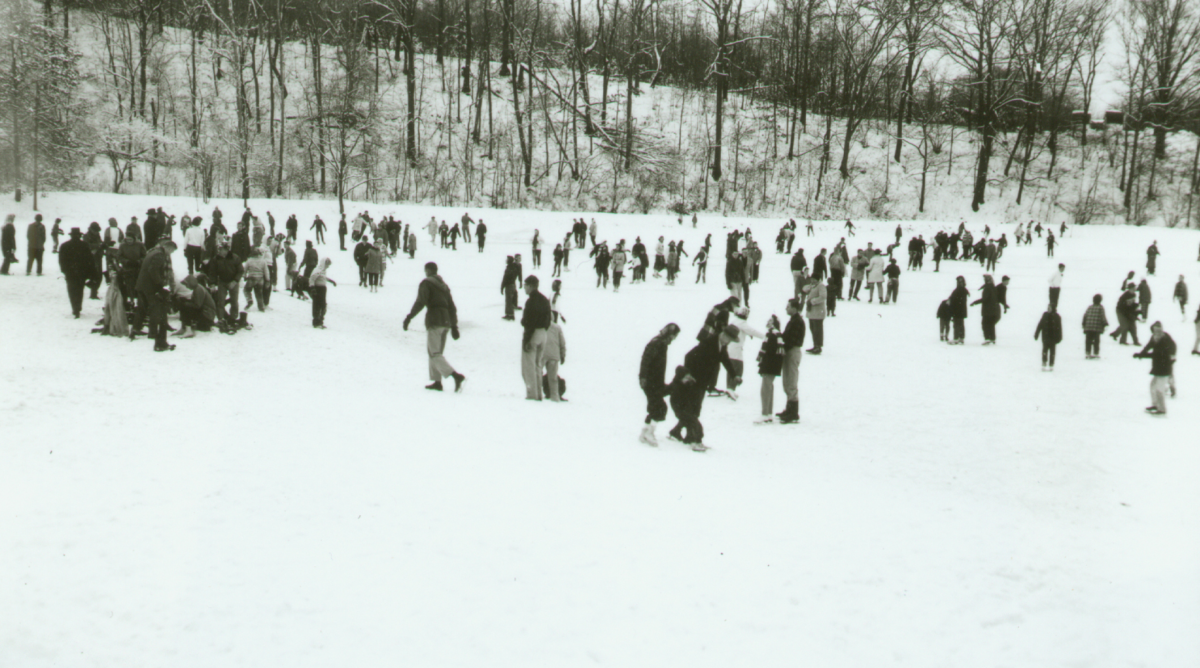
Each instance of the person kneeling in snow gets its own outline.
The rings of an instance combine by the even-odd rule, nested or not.
[[[191,338],[195,336],[196,331],[208,332],[212,329],[217,313],[215,302],[209,290],[207,276],[202,273],[188,275],[180,283],[181,288],[177,292],[178,304],[182,329],[176,334],[181,338]]]

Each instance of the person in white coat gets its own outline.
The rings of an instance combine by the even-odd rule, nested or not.
[[[1065,264],[1060,263],[1057,270],[1050,277],[1048,281],[1049,289],[1049,302],[1051,306],[1057,309],[1063,278],[1063,274],[1065,269]]]
[[[738,336],[730,341],[726,349],[729,359],[726,376],[727,380],[727,391],[732,398],[737,399],[736,389],[741,384],[744,367],[744,345],[748,338],[763,339],[765,335],[744,322],[733,323],[738,331]],[[740,320],[745,320],[749,314],[749,308],[742,307],[733,313]]]
[[[431,238],[431,244],[436,246],[439,230],[439,225],[436,218],[432,217],[426,226]]]
[[[558,402],[563,400],[561,396],[558,373],[560,365],[565,364],[566,344],[561,325],[559,324],[560,314],[552,308],[552,323],[548,330],[542,358],[543,371],[548,387],[548,397],[550,401]]]
[[[872,302],[876,291],[882,304],[885,300],[887,295],[884,291],[884,272],[886,268],[886,260],[881,252],[875,251],[868,264],[866,280],[868,285],[869,303]]]

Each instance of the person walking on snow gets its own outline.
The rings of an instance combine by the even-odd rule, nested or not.
[[[1173,299],[1179,302],[1182,314],[1186,317],[1186,306],[1188,299],[1188,289],[1184,279],[1184,275],[1180,275],[1179,279],[1174,290]]]
[[[36,214],[34,222],[27,227],[27,249],[28,261],[26,275],[30,275],[36,262],[37,275],[41,276],[43,272],[43,259],[46,237],[46,233],[41,214]]]
[[[324,232],[327,227],[326,223],[318,216],[316,216],[310,230],[315,230],[315,239],[317,243],[325,245]]]
[[[1146,253],[1147,257],[1147,262],[1146,264],[1148,275],[1154,275],[1156,268],[1156,257],[1161,254],[1157,247],[1157,243],[1155,240],[1147,249]]]
[[[1150,392],[1153,404],[1145,410],[1152,415],[1166,415],[1167,411],[1165,398],[1168,392],[1174,397],[1175,391],[1170,386],[1173,375],[1173,365],[1176,359],[1176,344],[1164,330],[1161,322],[1155,322],[1151,327],[1152,336],[1142,351],[1135,353],[1132,357],[1152,360]]]
[[[984,274],[984,284],[981,289],[981,297],[970,304],[973,305],[982,304],[981,317],[984,340],[983,345],[994,345],[996,341],[995,325],[1001,319],[1001,308],[994,283],[993,277],[989,274]],[[1052,302],[1051,309],[1056,307]]]
[[[963,345],[965,341],[965,320],[968,314],[968,301],[970,293],[965,284],[964,276],[957,276],[956,281],[956,287],[952,292],[949,298],[949,312],[953,325],[953,338],[948,342],[952,345]]]
[[[480,253],[484,252],[485,242],[486,244],[487,227],[482,219],[480,219],[476,227],[476,236],[478,248],[478,252]]]
[[[1048,281],[1049,287],[1049,303],[1057,309],[1065,268],[1065,264],[1060,263],[1057,270],[1051,276]]]
[[[669,323],[645,346],[641,360],[639,372],[639,384],[647,400],[647,413],[642,430],[638,441],[653,446],[659,445],[655,434],[655,423],[664,421],[667,416],[667,405],[665,399],[667,395],[667,387],[665,379],[668,347],[678,336],[680,329],[675,323]]]
[[[1103,295],[1097,294],[1093,298],[1093,304],[1088,307],[1083,317],[1082,328],[1085,335],[1085,359],[1099,359],[1100,343],[1100,338],[1108,324],[1104,308],[1101,304]]]
[[[1051,304],[1043,314],[1035,331],[1034,337],[1037,341],[1040,335],[1042,342],[1042,371],[1053,371],[1057,344],[1062,341],[1062,326],[1061,317]]]
[[[403,321],[403,328],[406,332],[412,320],[424,309],[426,310],[425,321],[427,335],[428,369],[432,383],[425,388],[435,391],[443,391],[442,379],[448,376],[453,378],[455,383],[455,392],[461,392],[462,386],[465,376],[457,372],[444,357],[447,333],[456,341],[460,338],[456,307],[450,289],[438,272],[437,263],[429,262],[424,267],[425,275],[418,287],[418,295],[409,313]]]

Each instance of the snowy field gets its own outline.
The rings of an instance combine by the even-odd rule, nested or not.
[[[435,250],[420,232],[416,260],[394,260],[377,295],[358,287],[351,253],[337,251],[335,203],[260,201],[252,209],[300,217],[303,239],[315,213],[334,225],[321,252],[334,258],[326,331],[312,329],[308,304],[277,292],[267,313],[249,312],[254,331],[182,340],[172,353],[154,354],[151,345],[89,334],[102,302],[86,301],[82,320],[72,319],[56,256],[47,253],[46,277],[0,279],[0,419],[4,441],[0,481],[0,666],[19,668],[138,666],[751,666],[1108,667],[1194,668],[1200,664],[1200,361],[1190,354],[1200,283],[1196,231],[1137,228],[1071,228],[1052,261],[1041,245],[1008,249],[999,266],[1013,280],[996,347],[981,347],[979,307],[972,307],[963,348],[939,343],[935,310],[961,273],[976,299],[983,271],[977,263],[950,262],[902,276],[899,305],[844,303],[827,323],[824,354],[801,362],[801,425],[760,427],[753,341],[740,401],[708,399],[702,417],[711,451],[699,454],[666,439],[657,450],[636,442],[645,406],[636,375],[643,345],[668,321],[683,327],[670,361],[681,363],[708,308],[725,297],[722,256],[726,230],[750,225],[766,254],[748,322],[760,330],[791,294],[787,257],[772,252],[780,221],[701,217],[699,230],[678,227],[673,217],[595,215],[602,240],[683,239],[693,253],[711,231],[715,253],[705,285],[688,269],[673,288],[660,279],[602,292],[584,252],[574,251],[564,280],[567,404],[525,402],[519,363],[520,327],[504,320],[499,284],[506,254],[520,252],[548,292],[553,246],[569,229],[571,214],[470,210],[490,226],[487,252]],[[1162,251],[1149,320],[1161,319],[1179,346],[1178,393],[1166,418],[1146,416],[1150,364],[1104,337],[1101,361],[1084,361],[1080,319],[1094,292],[1101,292],[1111,322],[1121,280],[1129,269],[1144,272],[1145,248],[1156,238]],[[436,260],[457,301],[463,338],[448,345],[447,357],[467,378],[463,394],[428,392],[423,316],[402,332],[424,261]],[[211,216],[197,201],[78,193],[46,196],[40,210],[72,227],[142,214],[150,205]],[[1068,265],[1060,306],[1065,334],[1055,373],[1042,373],[1033,331],[1047,300],[1046,280],[1058,261]],[[453,223],[463,211],[415,206],[370,206],[376,217],[391,212],[415,227],[434,215]],[[862,223],[849,248],[890,242],[895,222]],[[818,224],[818,237],[804,238],[797,239],[810,259],[844,235],[837,223]],[[1179,274],[1187,275],[1194,299],[1186,319],[1170,299]],[[532,269],[528,241],[536,227],[547,242],[543,269]],[[28,204],[7,210],[18,214],[18,257],[24,259]],[[958,220],[903,225],[927,237]],[[228,221],[238,217],[241,202],[221,200]]]

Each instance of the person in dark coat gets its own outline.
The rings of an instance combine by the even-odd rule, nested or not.
[[[1151,374],[1153,378],[1150,388],[1153,404],[1145,410],[1152,415],[1166,415],[1167,411],[1165,398],[1168,390],[1173,397],[1175,393],[1171,383],[1177,348],[1173,340],[1164,330],[1161,322],[1155,322],[1151,327],[1152,336],[1144,348],[1133,357],[1152,360]]]
[[[982,304],[982,311],[981,315],[983,335],[985,340],[983,345],[991,345],[996,343],[995,325],[1001,319],[1001,308],[992,276],[988,274],[984,274],[984,284],[981,289],[981,297],[970,304],[973,305]]]
[[[80,228],[71,228],[69,240],[61,244],[59,251],[59,264],[67,286],[67,290],[74,318],[79,318],[81,313],[85,283],[95,278],[96,269],[93,256],[87,243],[83,241]]]
[[[1146,278],[1142,278],[1137,287],[1139,307],[1140,307],[1140,317],[1144,322],[1148,317],[1148,310],[1152,299],[1152,295],[1150,287]]]
[[[503,319],[512,321],[515,320],[515,314],[517,303],[517,296],[518,284],[520,280],[520,268],[515,262],[513,256],[508,256],[500,287],[500,292],[505,300],[505,314]]]
[[[1042,371],[1052,371],[1054,367],[1056,347],[1062,340],[1062,324],[1061,317],[1057,312],[1054,305],[1049,305],[1047,310],[1043,314],[1035,331],[1034,337],[1037,341],[1040,335],[1042,342]]]
[[[64,233],[61,226],[61,218],[56,218],[51,230],[50,234],[53,244],[52,252],[56,254],[58,253],[59,245],[59,239]]]
[[[315,230],[315,238],[317,243],[323,244],[325,243],[324,236],[324,232],[327,227],[326,223],[318,216],[316,216],[313,223],[310,227],[310,230]]]
[[[714,384],[722,362],[722,358],[727,356],[726,346],[737,334],[735,326],[729,325],[726,329],[733,328],[734,334],[727,331],[704,336],[697,345],[685,355],[684,365],[677,367],[675,375],[667,390],[672,408],[677,418],[677,425],[670,430],[669,435],[672,439],[691,445],[693,450],[701,452],[709,448],[702,443],[704,434],[700,418],[707,387]]]
[[[294,242],[297,240],[298,224],[298,220],[295,214],[293,214],[285,221],[285,227],[288,239]]]
[[[963,345],[965,338],[965,322],[968,312],[968,300],[970,295],[969,291],[965,286],[965,279],[962,275],[955,278],[957,285],[949,297],[950,315],[953,325],[953,337],[949,344],[954,345]]]
[[[640,442],[654,446],[658,445],[655,433],[655,423],[665,421],[667,414],[667,405],[665,399],[667,392],[665,376],[669,346],[677,337],[681,329],[674,323],[669,323],[647,344],[643,352],[639,373],[639,384],[647,399],[647,414],[644,421],[644,425],[639,437]]]
[[[144,243],[148,249],[153,249],[162,237],[165,229],[165,221],[159,217],[157,212],[152,209],[147,211],[147,213],[144,224]]]
[[[16,256],[17,245],[16,240],[15,214],[7,214],[5,223],[0,231],[0,250],[3,254],[3,263],[0,267],[0,275],[8,275],[10,266],[15,263],[19,265],[19,261]]]
[[[360,283],[360,287],[367,287],[367,274],[366,269],[368,254],[372,247],[370,243],[364,235],[355,248],[353,254],[355,262],[359,269]]]
[[[1127,345],[1126,340],[1132,334],[1133,345],[1141,345],[1138,339],[1137,327],[1138,313],[1137,297],[1132,283],[1126,283],[1124,291],[1118,300],[1114,310],[1118,320],[1118,327],[1109,335],[1115,340],[1119,340],[1120,345]]]
[[[1147,262],[1146,266],[1149,275],[1154,275],[1156,268],[1156,257],[1161,254],[1157,247],[1157,243],[1155,240],[1147,250],[1146,252],[1147,256]]]
[[[46,231],[41,214],[36,214],[34,222],[30,224],[27,230],[27,246],[28,262],[26,276],[30,275],[35,264],[37,268],[37,275],[41,276],[43,272],[43,257],[46,238]]]
[[[1100,345],[1100,337],[1109,324],[1102,303],[1102,295],[1096,294],[1093,298],[1093,303],[1085,312],[1081,325],[1085,335],[1085,359],[1095,359],[1099,357]]]
[[[306,248],[301,263],[304,268],[304,276],[306,281],[310,278],[318,263],[318,255],[311,240],[306,240]]]
[[[239,262],[244,262],[249,259],[250,255],[251,244],[249,230],[249,224],[244,222],[239,222],[237,231],[232,235],[231,242],[231,253],[237,258]]]
[[[543,351],[546,343],[548,331],[552,323],[552,310],[549,300],[538,290],[539,279],[532,274],[525,279],[524,286],[527,298],[521,323],[523,328],[522,349],[522,373],[527,393],[526,399],[539,401],[543,400],[541,374]]]
[[[167,239],[148,252],[142,263],[136,287],[140,298],[146,305],[145,309],[149,319],[148,334],[154,341],[154,351],[159,352],[174,350],[175,346],[167,343],[167,321],[168,307],[174,281],[170,257],[177,247],[174,241]]]
[[[801,314],[802,305],[799,299],[793,298],[788,301],[786,309],[789,319],[784,329],[781,340],[783,355],[781,372],[784,390],[787,397],[787,405],[784,411],[776,415],[782,423],[789,424],[799,422],[799,398],[798,391],[799,369],[806,332],[805,324]]]
[[[240,310],[238,298],[238,285],[242,277],[243,267],[236,257],[232,255],[227,244],[222,244],[218,248],[216,257],[212,259],[206,269],[206,274],[213,282],[214,288],[213,297],[218,311],[222,319],[229,323],[236,322]]]
[[[89,299],[99,300],[98,289],[102,282],[102,278],[106,278],[103,273],[104,244],[102,238],[100,225],[93,221],[89,226],[84,238],[92,254],[95,267],[93,278],[89,280],[88,285],[90,289]]]
[[[457,372],[444,357],[447,333],[456,341],[460,338],[456,307],[449,287],[437,272],[439,267],[431,261],[425,265],[425,277],[419,285],[417,298],[403,323],[403,328],[406,332],[410,323],[422,310],[426,310],[425,323],[427,335],[427,350],[429,357],[428,369],[432,383],[425,388],[436,391],[443,391],[442,378],[449,376],[455,380],[455,392],[460,392],[465,376]]]
[[[139,238],[127,234],[118,249],[116,258],[120,271],[121,290],[128,300],[132,301],[136,300],[136,284],[142,261],[146,254],[146,249]]]
[[[487,227],[484,223],[483,219],[480,219],[476,227],[476,237],[478,244],[478,249],[481,254],[484,250],[486,241]]]
[[[824,280],[827,272],[827,268],[826,249],[822,248],[817,257],[813,259],[811,277],[815,277],[819,280]]]
[[[344,251],[346,250],[345,243],[345,238],[348,232],[348,227],[344,215],[343,215],[340,220],[338,228],[340,250]]]

